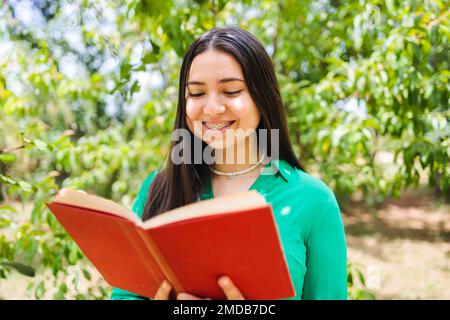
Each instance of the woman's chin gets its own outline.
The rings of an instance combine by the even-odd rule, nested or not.
[[[214,141],[208,142],[207,142],[210,147],[216,150],[223,150],[228,149],[234,146],[234,143],[232,142],[227,143],[225,140],[219,139],[215,139]]]
[[[238,145],[240,145],[243,139],[236,140],[238,139],[233,139],[217,138],[210,141],[205,141],[210,147],[216,150],[223,150],[235,148]]]

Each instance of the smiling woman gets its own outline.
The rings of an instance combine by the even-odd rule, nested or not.
[[[240,139],[233,139],[238,136],[225,135],[227,131],[256,129],[260,121],[260,114],[248,90],[241,67],[237,61],[229,54],[216,49],[210,49],[196,56],[192,63],[187,84],[186,99],[186,112],[188,128],[198,137],[204,136],[209,144],[215,149],[228,149],[234,142],[236,147],[241,143],[245,136],[240,134]],[[193,126],[196,121],[201,122],[201,126]]]
[[[202,146],[201,150],[194,149],[195,142],[190,145],[191,151],[185,162],[175,164],[169,156],[165,167],[154,171],[145,179],[132,210],[144,220],[178,207],[198,201],[249,190],[257,190],[271,204],[285,256],[296,293],[291,299],[347,299],[346,264],[346,243],[340,210],[333,192],[320,180],[305,172],[294,154],[287,128],[287,120],[272,62],[264,48],[249,32],[235,27],[211,30],[202,35],[191,45],[184,58],[180,74],[178,104],[174,130],[188,130],[191,140],[195,140]],[[239,284],[226,276],[216,280],[228,299],[246,299],[239,289]],[[173,296],[171,284],[164,281],[156,294],[155,299],[168,299]],[[114,288],[111,299],[147,299],[133,293]],[[211,164],[203,160],[204,150],[213,149],[215,162]],[[207,299],[186,293],[178,293],[177,299]],[[266,132],[266,141],[258,136],[254,132]],[[195,162],[196,152],[201,152],[201,163]],[[176,142],[172,142],[169,153],[174,149]],[[237,154],[240,161],[228,156]]]

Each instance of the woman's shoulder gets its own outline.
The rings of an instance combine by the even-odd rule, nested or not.
[[[152,171],[147,175],[142,184],[142,188],[148,189],[148,188],[158,173],[160,171],[157,169]]]
[[[304,219],[305,225],[310,225],[309,229],[314,225],[314,221],[322,221],[323,224],[326,221],[331,221],[334,223],[341,224],[341,213],[339,205],[335,195],[331,188],[320,178],[301,169],[288,165],[290,173],[288,181],[289,190],[288,194],[290,199],[297,205],[303,209],[299,212]]]
[[[149,173],[141,184],[136,198],[133,205],[132,210],[134,212],[141,218],[143,213],[144,208],[148,195],[148,191],[150,186],[153,181],[159,170],[154,170]]]
[[[312,201],[319,202],[327,201],[336,199],[334,193],[330,187],[320,178],[299,168],[294,167],[285,161],[283,159],[280,163],[279,169],[284,171],[284,175],[288,183],[289,188],[296,193],[299,197],[306,198]]]

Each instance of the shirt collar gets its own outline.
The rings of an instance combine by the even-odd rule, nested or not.
[[[264,193],[267,186],[268,178],[273,175],[274,171],[276,176],[280,175],[287,182],[289,182],[294,172],[294,168],[290,164],[284,160],[279,159],[275,159],[268,162],[265,166],[264,170],[262,174],[267,173],[263,176],[258,177],[253,186],[255,188]],[[199,201],[212,198],[213,197],[211,181],[209,178],[206,183],[206,188],[202,194],[196,200]],[[272,173],[265,171],[267,170],[272,170]]]
[[[264,170],[272,170],[283,177],[287,182],[291,179],[294,170],[293,168],[289,163],[284,160],[280,159],[274,159],[267,163]]]

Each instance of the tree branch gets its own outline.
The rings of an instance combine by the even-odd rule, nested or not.
[[[1,148],[0,153],[8,153],[12,151],[15,151],[16,150],[25,148],[26,147],[23,143],[23,145],[11,148],[2,149]]]

